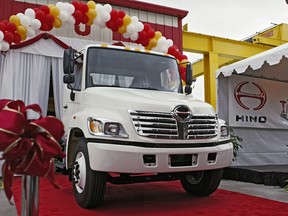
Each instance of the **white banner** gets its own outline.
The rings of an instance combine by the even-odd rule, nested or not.
[[[232,75],[229,79],[229,126],[261,128],[271,128],[288,129],[288,83],[245,76],[237,75]]]

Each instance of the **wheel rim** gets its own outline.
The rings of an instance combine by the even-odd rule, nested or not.
[[[186,180],[191,184],[197,184],[202,180],[204,173],[204,171],[198,171],[196,172],[191,173],[187,174],[186,175]]]
[[[73,180],[75,187],[78,192],[78,193],[82,193],[85,187],[86,177],[86,163],[84,154],[82,152],[78,152],[77,156],[76,156],[73,168]]]

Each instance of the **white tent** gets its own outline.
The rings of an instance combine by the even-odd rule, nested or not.
[[[232,127],[236,135],[240,136],[243,140],[241,144],[243,147],[239,150],[237,160],[233,162],[233,166],[248,166],[271,165],[283,165],[288,164],[288,143],[287,139],[288,135],[288,44],[285,44],[238,62],[221,68],[216,71],[217,83],[217,106],[219,117],[226,120],[228,124]]]

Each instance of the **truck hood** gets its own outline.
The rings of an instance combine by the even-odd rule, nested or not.
[[[135,89],[103,87],[96,87],[94,88],[89,88],[82,92],[83,104],[91,108],[96,106],[98,108],[111,110],[112,109],[139,110],[143,111],[166,112],[171,112],[176,106],[181,105],[185,105],[189,107],[193,113],[215,114],[213,107],[209,104],[199,100],[193,99],[191,95],[187,95],[183,94],[167,92],[147,90]]]

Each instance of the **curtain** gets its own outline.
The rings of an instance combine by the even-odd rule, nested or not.
[[[10,50],[6,54],[1,56],[0,64],[0,99],[23,100],[26,105],[36,103],[40,105],[42,110],[43,114],[46,115],[48,106],[49,88],[50,81],[51,63],[51,58],[49,57],[24,53],[17,52],[16,50]]]
[[[64,89],[63,76],[64,75],[63,70],[63,59],[59,58],[51,58],[52,62],[52,71],[53,85],[54,103],[55,107],[55,111],[56,117],[62,120],[63,114],[63,93]]]

